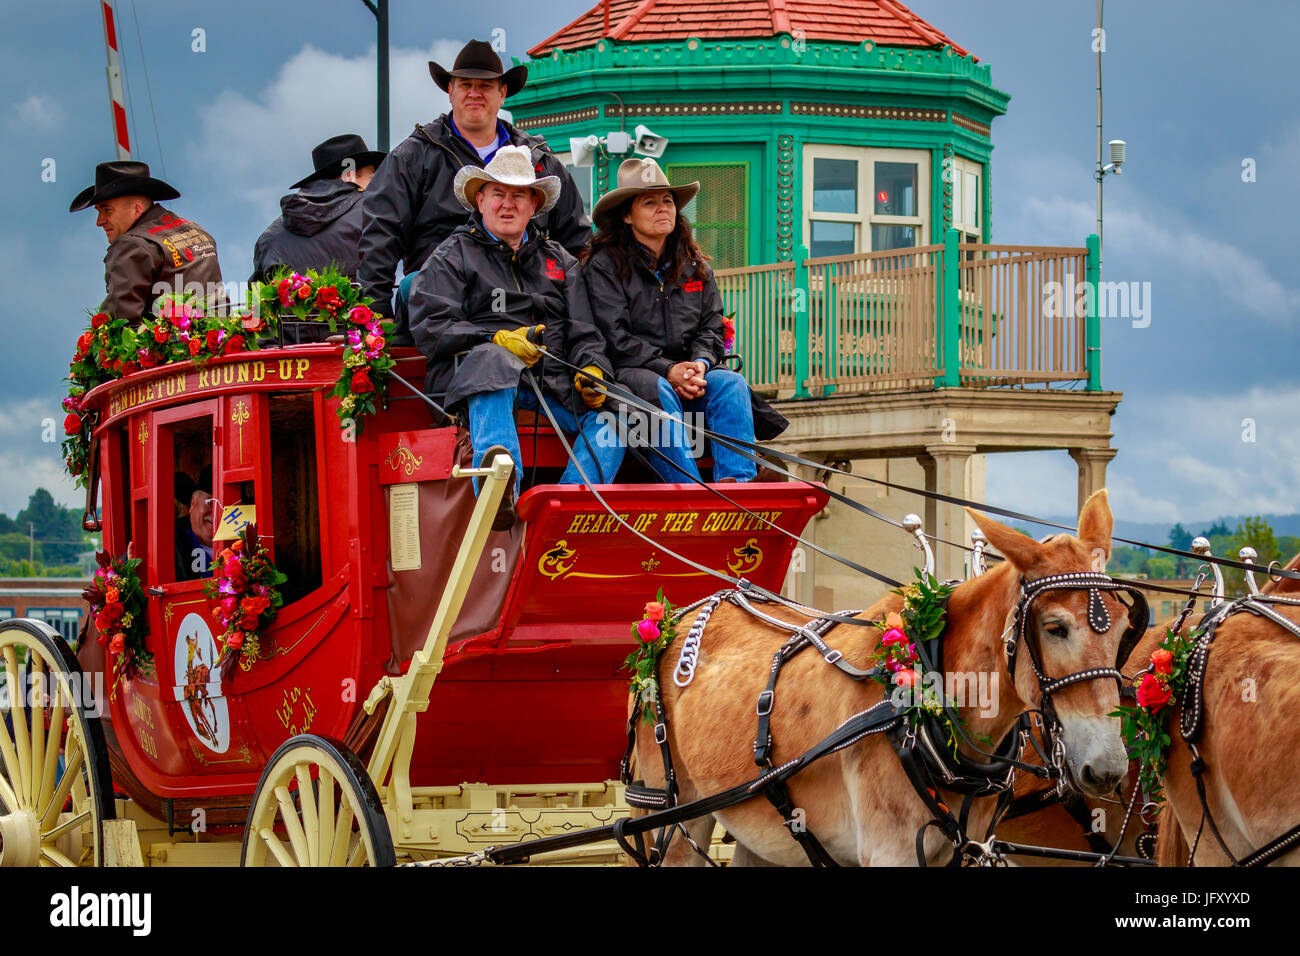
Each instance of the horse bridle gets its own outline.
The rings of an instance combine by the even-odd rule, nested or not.
[[[1051,765],[1062,772],[1057,783],[1064,784],[1064,745],[1060,735],[1061,726],[1052,702],[1052,695],[1068,686],[1093,679],[1113,679],[1122,687],[1123,676],[1119,670],[1146,629],[1150,614],[1148,602],[1142,592],[1101,572],[1068,572],[1030,580],[1020,577],[1020,598],[1012,613],[1012,620],[1003,637],[1009,675],[1014,683],[1018,650],[1023,645],[1026,649],[1039,687],[1044,739]],[[1050,678],[1045,674],[1038,642],[1030,639],[1029,622],[1034,602],[1045,593],[1060,590],[1088,590],[1088,622],[1093,631],[1099,634],[1107,633],[1111,627],[1111,619],[1099,592],[1104,590],[1128,592],[1133,601],[1128,605],[1129,625],[1121,637],[1114,667],[1090,668],[1059,678]]]

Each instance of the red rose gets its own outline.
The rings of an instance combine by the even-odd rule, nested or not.
[[[93,343],[93,338],[90,332],[85,332],[78,338],[77,345],[78,353],[83,356],[88,353]]]
[[[242,336],[236,335],[226,341],[224,347],[224,354],[228,355],[238,353],[244,350],[245,343]]]
[[[235,650],[239,650],[242,646],[244,642],[244,634],[237,631],[225,639],[226,646]]]
[[[121,654],[125,645],[123,632],[119,632],[114,635],[109,644],[109,650],[115,654]]]
[[[329,286],[319,288],[315,300],[317,305],[330,311],[336,311],[342,304],[342,300],[336,288]]]
[[[122,363],[121,371],[123,375],[131,374],[140,370],[140,366],[136,363],[132,362]]]
[[[664,608],[662,603],[656,602],[647,602],[643,611],[643,618],[653,622],[659,622],[663,620],[664,614]]]
[[[148,351],[143,350],[139,353],[140,357],[140,364],[145,368],[152,368],[157,366],[161,360],[152,353]]]
[[[366,325],[373,319],[373,312],[367,307],[363,305],[359,305],[350,310],[348,317],[354,324],[361,325]]]
[[[98,362],[101,367],[107,368],[111,368],[109,356],[105,350],[101,349],[98,354]]]
[[[104,616],[111,622],[116,622],[121,619],[124,613],[124,605],[119,601],[112,601],[105,604],[103,611]]]
[[[217,351],[220,345],[221,339],[221,329],[210,329],[206,335],[206,346],[209,351]]]
[[[1143,676],[1138,686],[1136,694],[1139,706],[1154,714],[1166,705],[1171,700],[1172,692],[1156,675],[1148,673]]]
[[[106,314],[101,312],[95,314],[92,318],[92,327],[97,329],[105,325],[109,322],[109,316]]]
[[[196,338],[191,338],[188,343],[188,350],[191,356],[197,357],[202,348],[202,344],[200,340]]]
[[[375,389],[369,378],[369,368],[362,368],[353,374],[351,381],[351,391],[359,394],[371,392]]]
[[[277,292],[282,296],[290,292],[292,287],[290,279],[286,277],[279,282],[277,286]]]
[[[165,328],[160,326],[154,329],[153,336],[155,342],[161,344],[166,342],[170,336],[169,331]]]
[[[313,291],[309,283],[305,283],[297,289],[297,294],[298,299],[305,301],[311,297]]]
[[[249,332],[256,332],[261,330],[265,323],[260,315],[254,315],[250,313],[241,317],[241,323],[244,329]]]
[[[1151,662],[1154,668],[1155,673],[1161,675],[1169,675],[1172,671],[1173,654],[1169,650],[1163,649],[1157,649],[1151,656]]]
[[[239,625],[245,630],[255,630],[258,625],[258,615],[254,613],[248,613],[243,615]]]
[[[80,416],[74,413],[71,413],[66,416],[64,424],[65,428],[65,433],[70,434],[75,434],[81,431],[82,423]]]

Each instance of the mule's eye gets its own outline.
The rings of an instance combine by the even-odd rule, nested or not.
[[[1048,624],[1045,629],[1048,635],[1055,638],[1064,639],[1068,636],[1068,629],[1064,624],[1058,623]]]

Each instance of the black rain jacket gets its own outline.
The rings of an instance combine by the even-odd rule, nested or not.
[[[456,172],[464,165],[485,165],[471,146],[453,131],[446,113],[430,123],[416,126],[414,132],[388,154],[364,193],[359,279],[364,294],[373,298],[376,309],[387,313],[391,301],[398,262],[408,274],[422,267],[432,251],[469,217],[454,195],[453,182]],[[563,187],[557,204],[547,213],[534,219],[529,231],[541,226],[562,246],[575,256],[591,237],[590,222],[583,209],[582,199],[569,173],[540,136],[529,135],[502,121],[511,145],[525,145],[531,148],[537,176],[557,175]]]
[[[597,366],[609,377],[613,370],[605,352],[605,344],[586,303],[580,267],[566,249],[531,223],[525,241],[517,251],[488,233],[476,212],[435,250],[411,286],[410,317],[415,343],[430,361],[425,390],[432,395],[444,394],[448,408],[471,394],[518,386],[524,363],[489,340],[496,331],[545,323],[544,346],[576,367]],[[538,365],[546,388],[578,413],[572,370],[543,358]]]
[[[356,278],[359,265],[359,244],[361,232],[363,191],[354,184],[337,179],[313,181],[280,200],[282,214],[260,236],[255,245],[253,258],[254,270],[250,281],[265,281],[277,267],[286,266],[296,271],[321,270],[332,263],[349,278]]]

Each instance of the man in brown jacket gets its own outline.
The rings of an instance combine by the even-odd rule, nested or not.
[[[124,160],[98,164],[94,185],[83,190],[70,205],[71,213],[94,207],[98,214],[96,223],[104,232],[110,244],[104,260],[107,296],[99,309],[117,318],[138,319],[148,312],[156,298],[167,291],[184,292],[187,286],[210,305],[225,300],[214,238],[202,228],[169,212],[154,200],[179,198],[179,192],[165,182],[150,177],[147,163]]]

